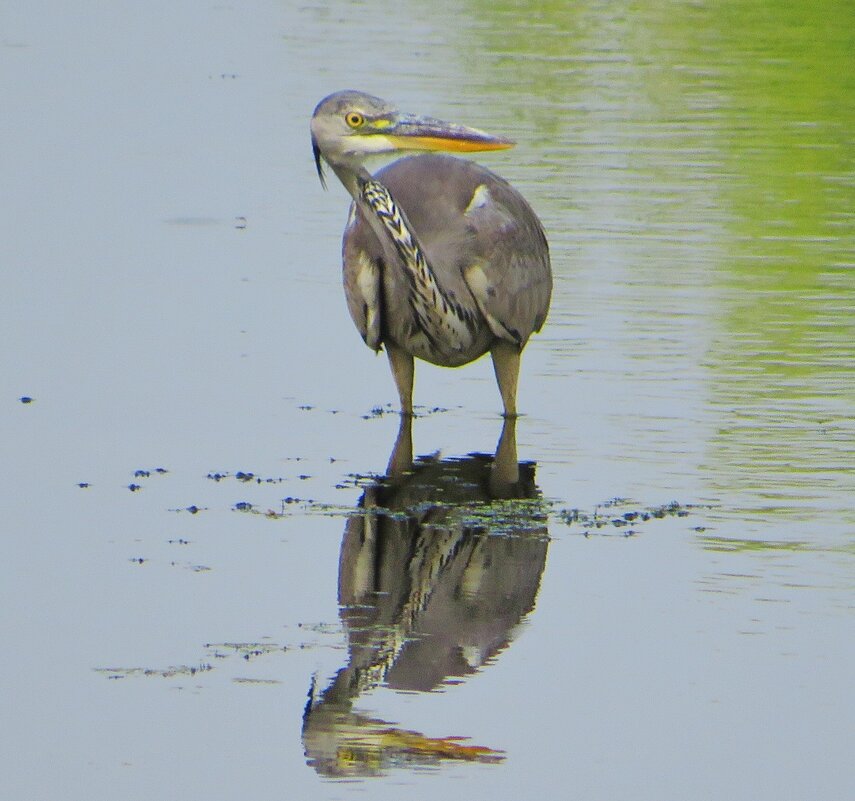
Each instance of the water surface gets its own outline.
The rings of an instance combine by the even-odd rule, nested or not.
[[[4,463],[2,768],[9,794],[21,798],[420,798],[460,792],[470,797],[842,799],[851,795],[855,453],[855,109],[853,11],[847,3],[764,3],[521,4],[494,2],[376,5],[356,3],[130,4],[77,8],[47,2],[6,9],[0,43],[3,235],[0,239]],[[522,482],[497,494],[492,459],[503,430],[490,364],[451,371],[419,365],[412,444],[418,479],[400,486],[379,481],[400,434],[392,379],[351,328],[340,289],[339,246],[349,198],[338,185],[323,193],[314,175],[306,124],[318,99],[348,85],[388,97],[410,110],[459,120],[518,140],[517,149],[479,158],[524,190],[549,232],[555,277],[552,314],[525,354],[515,435]]]

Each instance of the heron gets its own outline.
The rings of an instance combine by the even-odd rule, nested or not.
[[[329,166],[353,198],[342,244],[344,288],[349,312],[365,343],[375,351],[385,348],[400,401],[402,415],[413,415],[414,358],[450,368],[467,364],[490,352],[505,416],[515,417],[521,353],[531,335],[543,327],[549,308],[552,284],[549,250],[542,224],[526,200],[506,180],[475,162],[446,153],[502,150],[513,146],[515,142],[468,126],[401,112],[388,101],[359,91],[347,90],[330,94],[315,107],[310,126],[314,158],[320,181],[325,188],[324,162]],[[374,157],[402,156],[372,175],[364,165]]]

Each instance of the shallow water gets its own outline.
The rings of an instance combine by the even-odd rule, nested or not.
[[[3,235],[0,239],[5,529],[2,565],[2,770],[10,798],[420,798],[455,792],[486,800],[544,794],[591,798],[843,799],[850,795],[855,550],[855,86],[851,67],[855,18],[848,4],[649,4],[551,3],[536,10],[495,2],[386,7],[363,4],[120,4],[77,10],[46,2],[6,10],[0,41]],[[550,320],[525,351],[516,437],[523,482],[497,492],[490,461],[502,433],[499,397],[487,361],[454,372],[418,365],[413,448],[421,468],[404,486],[378,484],[400,431],[388,367],[365,348],[349,321],[340,287],[339,246],[348,198],[338,185],[322,193],[314,173],[306,125],[317,99],[347,85],[517,139],[517,149],[479,158],[525,191],[549,232],[556,281]]]

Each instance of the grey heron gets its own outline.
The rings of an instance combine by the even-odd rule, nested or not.
[[[364,165],[369,157],[419,151],[474,152],[509,148],[514,142],[473,128],[426,117],[404,114],[382,99],[349,89],[329,95],[316,106],[311,122],[312,147],[319,176],[324,184],[323,162],[327,163],[354,199],[343,238],[343,279],[349,311],[366,344],[376,351],[385,346],[404,416],[413,414],[414,357],[442,366],[460,367],[490,351],[506,417],[515,416],[520,355],[531,334],[540,330],[548,313],[552,284],[548,245],[541,223],[523,196],[501,177],[471,161],[435,152],[404,156],[371,175]]]

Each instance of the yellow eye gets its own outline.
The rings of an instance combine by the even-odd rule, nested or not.
[[[361,113],[354,111],[346,113],[345,118],[346,122],[350,127],[355,129],[361,127],[365,121],[364,117]]]

